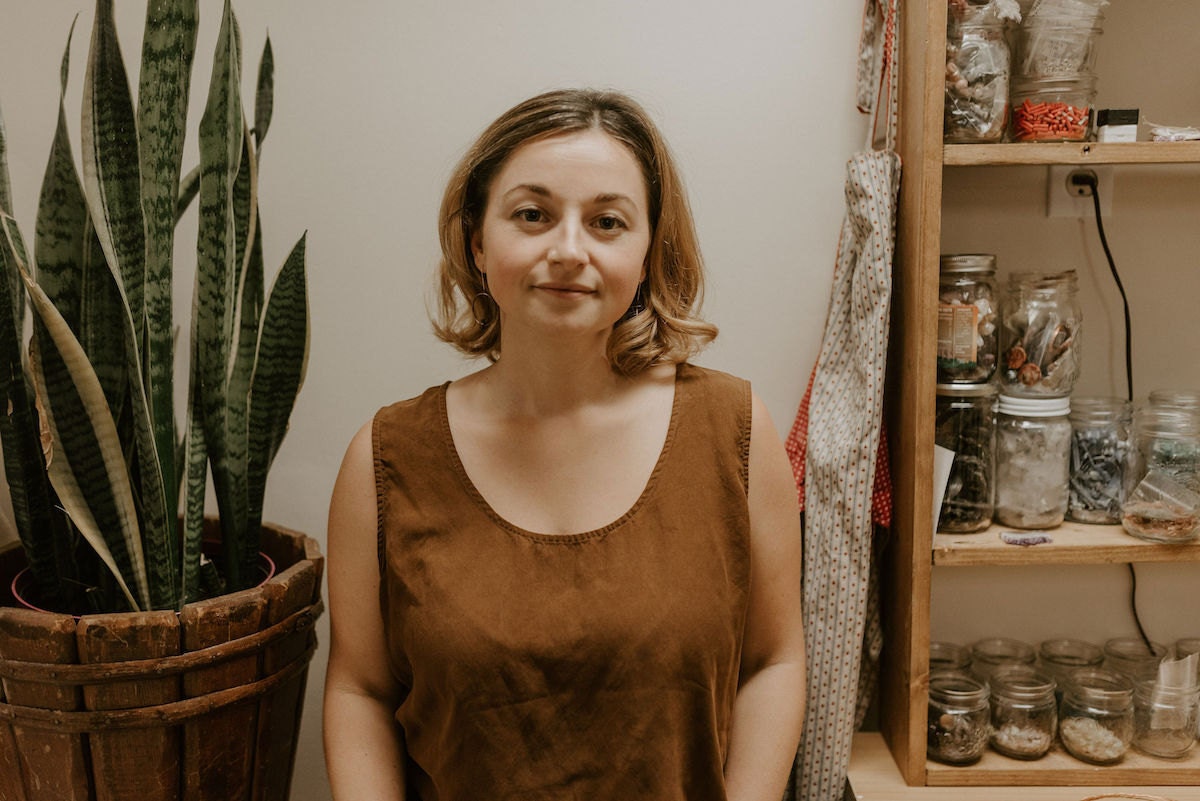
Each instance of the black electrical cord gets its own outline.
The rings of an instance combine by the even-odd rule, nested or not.
[[[1133,398],[1132,349],[1132,333],[1131,318],[1127,296],[1112,255],[1103,226],[1098,181],[1094,173],[1082,171],[1073,177],[1077,184],[1081,184],[1090,188],[1099,237],[1112,277],[1122,299],[1124,322],[1124,334],[1127,398],[1132,404]],[[1153,654],[1153,647],[1141,621],[1137,605],[1137,575],[1133,563],[1126,563],[1130,578],[1130,604],[1133,618],[1139,634],[1149,653]]]

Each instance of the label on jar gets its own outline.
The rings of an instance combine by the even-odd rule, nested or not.
[[[977,359],[978,316],[979,310],[975,305],[949,304],[939,304],[938,311],[937,342],[937,357],[939,365],[947,367],[974,365]]]

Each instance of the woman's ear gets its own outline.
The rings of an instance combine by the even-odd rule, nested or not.
[[[485,256],[482,244],[482,237],[480,232],[477,230],[472,232],[470,245],[475,267],[481,272],[486,272],[485,260]]]

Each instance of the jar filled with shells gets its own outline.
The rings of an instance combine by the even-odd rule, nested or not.
[[[1001,363],[998,375],[1002,393],[1010,396],[1031,398],[1066,397],[1071,393],[1080,372],[1080,340],[1081,314],[1076,297],[1078,281],[1074,270],[1056,274],[1023,272],[1010,275],[1002,300]]]
[[[937,383],[987,383],[992,377],[997,367],[999,302],[995,281],[996,259],[992,254],[948,254],[940,257],[937,341]]]

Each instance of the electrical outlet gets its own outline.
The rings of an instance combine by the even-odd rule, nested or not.
[[[1072,176],[1078,173],[1094,173],[1097,179],[1102,216],[1108,218],[1111,214],[1114,186],[1113,169],[1111,165],[1084,166],[1080,165],[1056,165],[1047,167],[1046,190],[1046,217],[1087,218],[1094,218],[1095,212],[1090,188],[1072,183]]]

